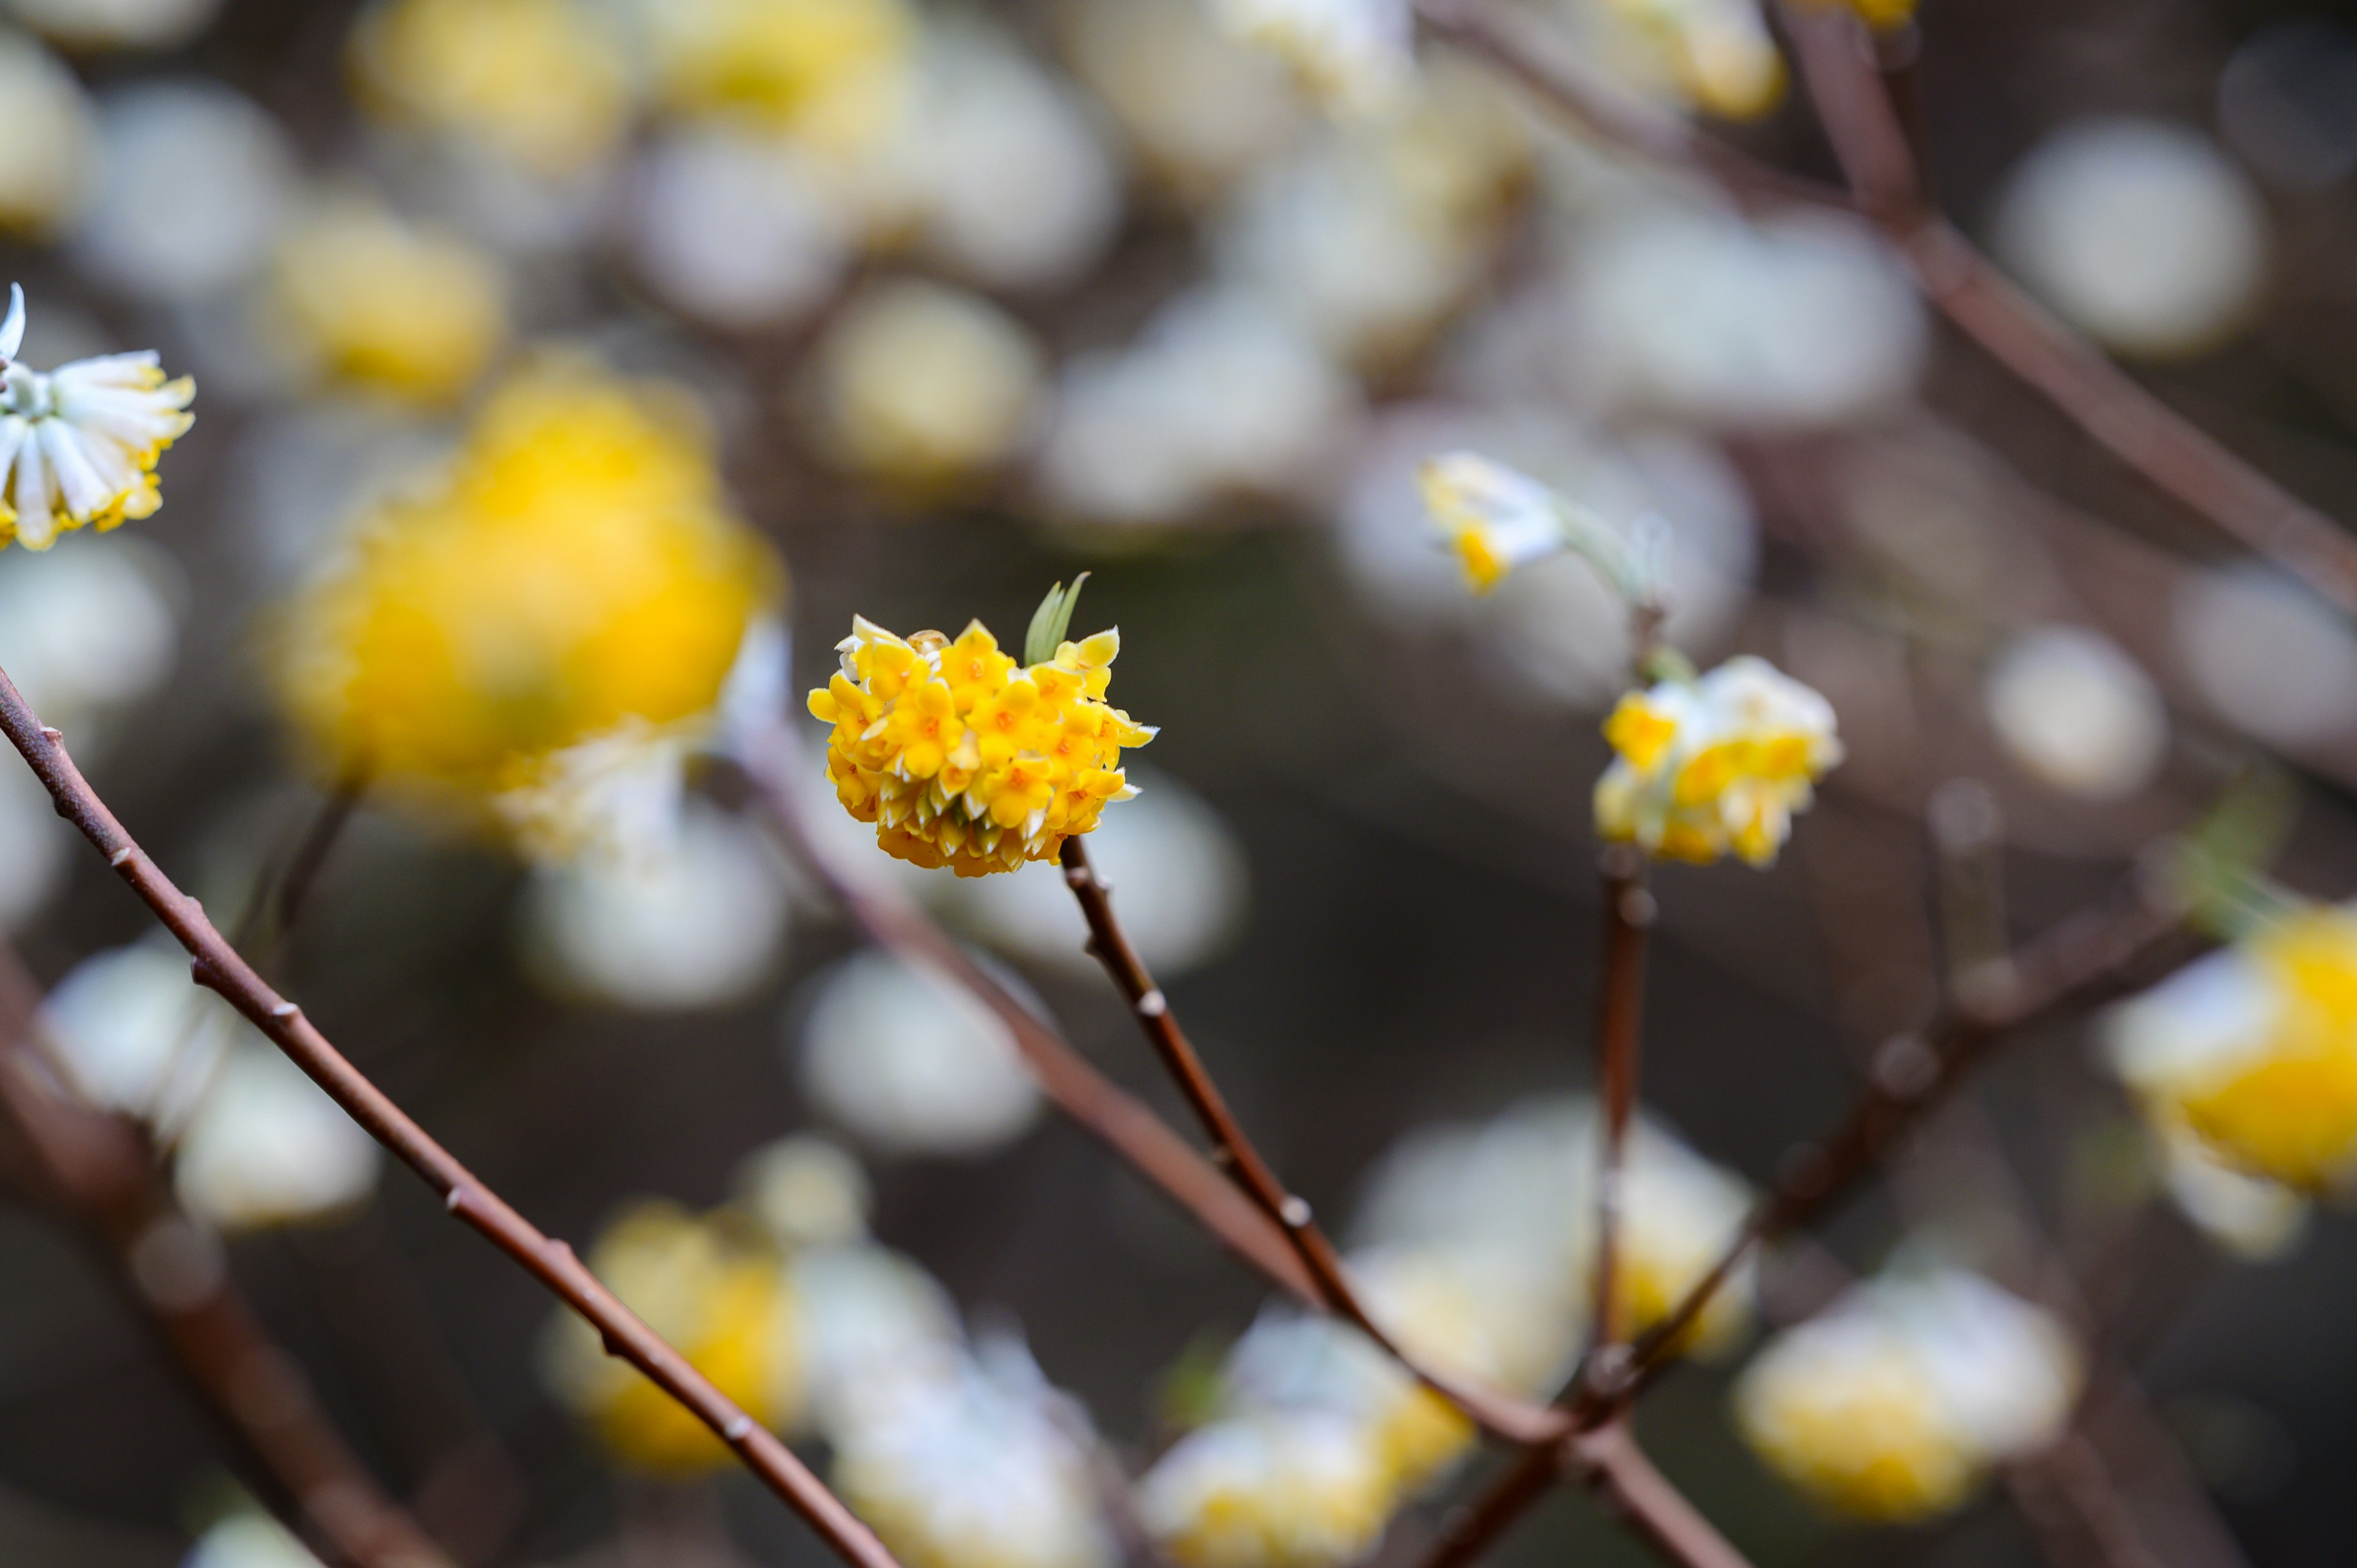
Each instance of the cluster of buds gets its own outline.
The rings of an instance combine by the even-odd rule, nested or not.
[[[857,820],[877,824],[878,845],[899,859],[974,877],[1056,857],[1065,838],[1093,830],[1106,803],[1134,798],[1118,761],[1121,749],[1145,745],[1156,733],[1103,700],[1120,643],[1116,629],[1057,644],[1051,656],[1020,668],[977,620],[953,640],[934,630],[902,639],[860,618],[839,648],[842,668],[826,687],[810,693],[810,712],[834,726],[827,751],[828,776],[842,803]]]

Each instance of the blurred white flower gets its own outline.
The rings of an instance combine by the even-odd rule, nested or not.
[[[931,255],[975,283],[994,288],[1042,288],[1071,282],[1102,254],[1121,215],[1120,179],[1083,106],[1060,79],[996,32],[967,22],[949,21],[932,29],[920,70],[920,86],[904,137],[920,190],[923,244]]]
[[[1034,434],[1043,401],[1043,356],[1026,328],[982,296],[917,280],[899,279],[874,285],[843,310],[816,349],[814,368],[821,436],[831,454],[847,467],[875,478],[922,489],[992,469],[1016,456]]]
[[[0,932],[16,932],[62,886],[71,863],[73,830],[57,817],[48,794],[28,769],[0,768]]]
[[[1748,1368],[1734,1391],[1737,1420],[1748,1442],[1771,1466],[1822,1502],[1863,1518],[1900,1520],[1933,1516],[1961,1504],[1989,1467],[2033,1453],[2061,1434],[2076,1395],[2082,1370],[2075,1348],[2052,1316],[1968,1273],[1945,1269],[1921,1276],[1892,1276],[1850,1289],[1823,1315],[1777,1337]]]
[[[0,33],[0,115],[10,130],[0,141],[0,226],[22,237],[47,238],[61,229],[86,201],[94,161],[94,132],[89,102],[74,74],[33,41],[13,33]]]
[[[601,860],[608,870],[651,879],[662,876],[665,861],[677,855],[684,801],[685,767],[694,738],[681,726],[661,729],[634,715],[610,729],[532,760],[523,777],[510,780],[490,803],[525,856],[544,866],[559,867],[588,858]]]
[[[2156,358],[2191,354],[2214,346],[2240,326],[2253,308],[2267,267],[2265,210],[2244,176],[2199,133],[2185,125],[2128,118],[2097,118],[2066,125],[2035,148],[2010,177],[1996,220],[2000,251],[2031,289],[2071,322],[2115,351]]]
[[[533,972],[554,990],[637,1010],[662,1011],[720,1006],[741,1000],[760,987],[774,972],[782,952],[788,913],[782,881],[766,840],[738,819],[698,801],[683,810],[669,844],[637,865],[594,857],[534,872],[522,909],[524,940]]]
[[[257,1513],[236,1513],[208,1529],[183,1560],[179,1568],[323,1568],[319,1562],[297,1539],[273,1520]]]
[[[1986,678],[1986,701],[1992,724],[2009,755],[2025,770],[2056,789],[2093,800],[2114,800],[2134,794],[2150,781],[2165,758],[2169,731],[2166,710],[2158,691],[2137,664],[2106,638],[2077,628],[2042,626],[2017,638],[1998,657]]]
[[[805,1248],[793,1253],[787,1265],[792,1291],[800,1304],[800,1379],[815,1428],[833,1442],[868,1418],[879,1405],[896,1399],[900,1380],[950,1377],[964,1354],[958,1311],[945,1291],[920,1264],[895,1251],[866,1241]]]
[[[1363,405],[1360,391],[1294,320],[1249,290],[1213,288],[1178,297],[1159,310],[1137,342],[1125,350],[1079,357],[1068,367],[1059,393],[1056,416],[1039,463],[1041,480],[1053,504],[1084,521],[1118,524],[1175,523],[1235,493],[1287,497],[1316,486],[1339,453]]]
[[[814,178],[790,143],[741,131],[705,129],[674,132],[654,142],[636,168],[624,220],[625,243],[638,269],[666,301],[697,319],[739,330],[792,320],[813,310],[834,292],[848,262],[854,221]]]
[[[1075,70],[1103,102],[1127,134],[1147,175],[1189,201],[1202,201],[1263,164],[1294,139],[1306,123],[1305,108],[1282,63],[1219,29],[1203,0],[1094,0],[1069,9],[1070,50]]]
[[[2290,189],[2309,192],[2330,185],[2357,168],[2357,35],[2343,22],[2312,16],[2287,17],[2260,27],[2233,53],[2219,79],[2219,123],[2229,143],[2269,181]]]
[[[2189,578],[2175,607],[2175,640],[2199,691],[2227,722],[2269,745],[2296,748],[2338,741],[2357,731],[2357,641],[2344,618],[2304,587],[2273,569],[2248,564]]]
[[[21,21],[63,46],[77,49],[116,48],[165,48],[185,43],[208,27],[221,7],[221,0],[7,0],[8,6]]]
[[[350,1210],[365,1201],[374,1188],[382,1158],[377,1144],[276,1047],[248,1035],[231,1046],[213,1075],[210,1086],[179,1138],[175,1161],[175,1187],[182,1205],[194,1217],[224,1231],[324,1219]]]
[[[1594,1250],[1595,1181],[1600,1159],[1595,1103],[1585,1095],[1527,1100],[1484,1124],[1428,1128],[1402,1142],[1371,1176],[1352,1231],[1360,1246],[1411,1251],[1464,1250],[1518,1258],[1551,1272],[1569,1312],[1586,1314]],[[1743,1181],[1707,1160],[1642,1115],[1632,1129],[1623,1175],[1623,1226],[1617,1274],[1622,1321],[1638,1331],[1661,1319],[1711,1267],[1749,1212],[1753,1195]],[[1749,1321],[1753,1280],[1740,1270],[1704,1312],[1694,1339],[1706,1351],[1725,1348]]]
[[[40,1013],[41,1025],[78,1092],[92,1104],[168,1128],[181,1122],[211,1085],[224,1053],[246,1027],[219,997],[192,984],[185,954],[167,941],[153,940],[97,953],[78,964],[50,992]]]
[[[872,1185],[856,1157],[828,1138],[811,1134],[793,1134],[758,1148],[739,1167],[737,1184],[739,1194],[759,1221],[780,1242],[796,1249],[855,1243],[866,1237],[874,1198]]]
[[[881,952],[868,951],[847,959],[821,976],[799,1039],[798,1077],[821,1108],[861,1138],[888,1153],[963,1155],[985,1154],[1020,1136],[1039,1115],[1039,1091],[1002,1023],[961,988]]]
[[[1119,812],[1111,812],[1088,840],[1089,857],[1099,875],[1114,886],[1125,931],[1144,961],[1159,978],[1171,979],[1217,957],[1237,935],[1249,906],[1245,857],[1232,832],[1211,805],[1174,778],[1133,765],[1128,774],[1139,798]],[[1020,959],[1087,974],[1097,973],[1097,961],[1084,950],[1087,926],[1057,865],[1040,862],[1009,875],[958,880],[948,892],[948,910],[964,929]]]
[[[1282,56],[1316,97],[1333,109],[1354,114],[1371,113],[1394,104],[1414,78],[1413,18],[1406,0],[1211,0],[1215,16],[1232,33]]]
[[[837,1434],[834,1482],[845,1500],[909,1568],[1111,1568],[1120,1554],[1103,1514],[1092,1468],[1094,1438],[1077,1405],[1050,1387],[1018,1340],[991,1339],[936,1373],[897,1379],[894,1394],[879,1400]]]
[[[76,254],[102,281],[143,299],[192,303],[213,296],[257,274],[274,244],[296,183],[296,160],[287,137],[275,120],[253,102],[216,81],[143,82],[111,91],[101,102],[102,158],[95,199],[73,235]]]
[[[1821,213],[1789,213],[1753,222],[1730,211],[1641,201],[1600,220],[1579,248],[1573,278],[1577,366],[1588,394],[1609,407],[1673,417],[1736,431],[1788,431],[1837,424],[1874,416],[1911,393],[1924,360],[1929,333],[1920,294],[1887,243],[1861,221]]]
[[[2281,1257],[2296,1247],[2306,1231],[2312,1209],[2309,1200],[2296,1190],[2226,1165],[2189,1130],[2170,1120],[2153,1123],[2165,1188],[2187,1218],[2206,1235],[2240,1257],[2255,1262]]]
[[[0,664],[45,721],[68,729],[156,694],[169,677],[176,656],[184,581],[169,555],[145,539],[122,532],[106,535],[76,535],[38,561],[16,553],[0,553]]]
[[[1358,1560],[1373,1547],[1391,1513],[1394,1496],[1383,1464],[1359,1424],[1317,1411],[1271,1411],[1220,1420],[1189,1434],[1159,1458],[1138,1484],[1136,1504],[1140,1523],[1163,1552],[1183,1568],[1331,1568]]]

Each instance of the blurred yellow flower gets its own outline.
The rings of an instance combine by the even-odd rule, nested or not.
[[[801,1414],[801,1336],[797,1302],[783,1259],[754,1230],[723,1215],[698,1218],[668,1202],[648,1201],[630,1208],[606,1229],[587,1258],[591,1272],[754,1420],[775,1430],[791,1428]],[[555,1323],[547,1369],[559,1395],[595,1429],[619,1462],[634,1468],[673,1475],[735,1464],[730,1449],[694,1416],[627,1363],[605,1354],[595,1329],[568,1313]]]
[[[2067,1423],[2083,1375],[2078,1351],[2052,1316],[1971,1273],[1945,1268],[1919,1277],[1890,1277],[1850,1289],[1823,1315],[1777,1337],[1744,1372],[1733,1391],[1736,1421],[1745,1439],[1768,1465],[1816,1501],[1840,1513],[1887,1523],[1920,1520],[1948,1511],[1964,1500],[1991,1467],[2034,1452],[2054,1440]]]
[[[0,324],[0,548],[14,540],[32,550],[47,550],[59,533],[92,525],[101,532],[154,514],[161,503],[154,471],[161,453],[192,425],[193,381],[185,377],[167,382],[154,350],[75,360],[44,375],[14,360],[26,330],[22,289],[12,285],[8,311]]]
[[[1426,461],[1417,470],[1417,484],[1427,511],[1458,561],[1474,593],[1489,594],[1514,570],[1569,548],[1555,496],[1545,486],[1510,467],[1471,453],[1457,452]]]
[[[275,296],[305,352],[331,375],[428,404],[455,399],[472,385],[507,338],[505,286],[494,262],[453,235],[409,225],[394,212],[367,201],[348,199],[332,201],[292,230],[280,243],[274,269]]]
[[[1378,1540],[1395,1505],[1395,1493],[1380,1458],[1353,1423],[1322,1412],[1289,1410],[1257,1412],[1223,1419],[1189,1434],[1166,1454],[1138,1484],[1137,1509],[1140,1522],[1165,1555],[1183,1568],[1330,1568],[1360,1559]]]
[[[828,775],[846,810],[860,821],[877,823],[879,846],[898,858],[973,877],[1057,856],[1065,837],[1092,831],[1105,803],[1134,797],[1118,765],[1120,749],[1145,745],[1156,733],[1102,701],[1120,644],[1116,629],[1060,644],[1053,659],[1021,670],[976,620],[953,642],[938,631],[920,631],[906,640],[859,617],[841,645],[842,671],[808,698],[812,714],[834,726],[828,745]]]
[[[90,196],[95,150],[91,109],[80,82],[69,69],[31,38],[12,32],[0,34],[0,115],[10,129],[0,140],[0,228],[25,239],[51,239]]]
[[[2229,1165],[2309,1192],[2344,1186],[2357,1172],[2357,913],[2328,906],[2311,906],[2264,926],[2234,948],[2190,966],[2114,1014],[2109,1031],[2115,1062],[2163,1122],[2180,1122]]]
[[[920,491],[930,491],[1010,458],[1029,434],[1041,401],[1042,356],[1021,325],[981,297],[928,283],[902,280],[869,291],[845,311],[819,347],[816,365],[824,435],[836,459],[860,473]]]
[[[640,13],[645,24],[658,91],[674,110],[744,119],[784,133],[816,152],[855,156],[869,148],[899,124],[909,98],[908,71],[920,28],[907,0],[641,0]]]
[[[1842,758],[1833,709],[1822,695],[1748,654],[1693,681],[1672,681],[1622,698],[1603,728],[1618,757],[1595,788],[1598,832],[1608,840],[1637,842],[1650,854],[1706,864],[1733,852],[1756,866],[1770,864],[1789,833],[1792,814],[1811,803],[1813,782]]]
[[[319,764],[335,772],[366,776],[397,793],[484,817],[494,792],[548,781],[542,758],[629,725],[659,731],[696,720],[713,709],[750,625],[780,596],[782,573],[763,542],[728,511],[705,433],[683,394],[656,383],[626,381],[585,358],[550,357],[519,372],[491,396],[448,469],[425,494],[384,504],[349,558],[292,606],[276,649],[279,690]]]
[[[566,176],[596,164],[615,149],[628,131],[632,107],[631,74],[623,46],[601,8],[575,0],[382,0],[361,16],[350,38],[351,58],[364,105],[388,120],[479,140],[515,162],[549,176]]]

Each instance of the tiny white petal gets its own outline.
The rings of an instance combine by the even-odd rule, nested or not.
[[[20,349],[26,328],[26,310],[21,285],[12,283],[10,286],[10,301],[5,320],[0,320],[0,361],[14,360]]]

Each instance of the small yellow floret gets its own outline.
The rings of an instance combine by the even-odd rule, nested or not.
[[[1799,1488],[1831,1509],[1854,1517],[1883,1522],[1914,1521],[1946,1512],[1964,1500],[1980,1476],[1976,1455],[1957,1441],[1932,1383],[1912,1360],[1894,1348],[1889,1353],[1809,1377],[1780,1377],[1753,1385],[1738,1407],[1747,1438],[1758,1453]]]
[[[445,403],[467,391],[506,341],[508,326],[505,287],[494,263],[453,235],[410,226],[392,211],[359,200],[330,203],[287,235],[280,246],[275,271],[276,298],[305,348],[331,375],[426,403]]]
[[[737,118],[781,132],[820,156],[856,156],[889,132],[907,108],[909,63],[919,35],[917,21],[904,0],[641,0],[659,93],[676,109]]]
[[[2261,1049],[2187,1085],[2177,1101],[2188,1125],[2230,1163],[2303,1190],[2314,1191],[2344,1183],[2357,1165],[2357,916],[2332,908],[2316,908],[2267,929],[2249,943],[2247,954],[2275,997],[2274,1015]]]
[[[568,0],[387,0],[366,12],[352,36],[352,59],[365,105],[389,119],[478,139],[530,168],[553,176],[570,175],[599,162],[618,145],[628,128],[631,106],[631,72],[622,45],[599,7]]]
[[[840,645],[843,670],[808,697],[812,714],[833,725],[827,754],[828,776],[845,809],[860,821],[877,823],[879,845],[899,859],[971,877],[1057,856],[1065,837],[1092,831],[1105,803],[1133,796],[1119,765],[1119,751],[1146,744],[1155,733],[1102,701],[1119,641],[1114,631],[1061,644],[1052,660],[1020,670],[977,621],[953,641],[934,630],[904,639],[858,618],[852,635]]]

